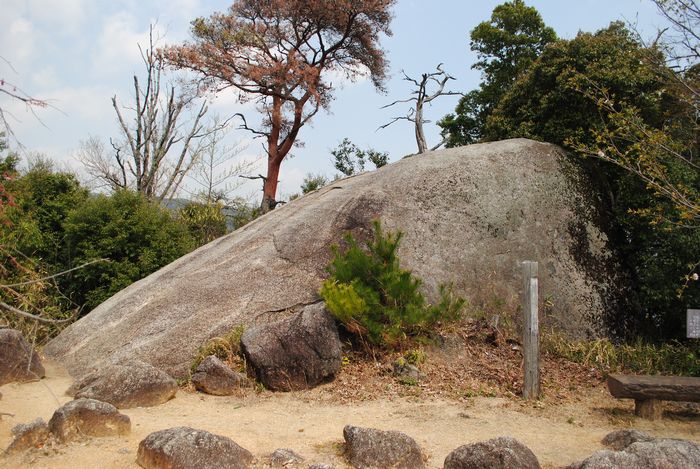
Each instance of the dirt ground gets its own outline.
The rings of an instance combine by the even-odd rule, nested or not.
[[[633,402],[612,399],[601,382],[573,393],[573,397],[546,397],[537,403],[525,402],[516,397],[456,396],[443,397],[427,394],[397,396],[393,393],[382,393],[350,399],[332,398],[334,387],[347,386],[356,374],[349,372],[344,380],[309,391],[288,393],[248,390],[237,396],[217,397],[181,389],[174,399],[160,406],[124,410],[132,422],[132,434],[122,437],[93,439],[62,446],[50,446],[15,457],[0,459],[0,467],[17,468],[134,468],[138,443],[151,432],[175,426],[189,426],[229,437],[256,455],[260,460],[277,448],[291,448],[311,462],[333,463],[337,468],[347,467],[342,456],[342,429],[347,424],[402,431],[416,439],[426,453],[428,467],[440,468],[447,454],[460,445],[506,435],[513,436],[532,449],[544,467],[559,467],[584,458],[602,447],[600,441],[607,433],[616,429],[633,427],[657,436],[689,439],[700,443],[700,414],[696,408],[680,405],[667,404],[664,418],[654,422],[637,419],[633,414]],[[56,408],[71,399],[63,394],[72,381],[58,365],[47,363],[47,377],[39,382],[1,386],[0,447],[5,448],[11,441],[11,428],[18,423],[27,423],[41,416],[47,422]]]

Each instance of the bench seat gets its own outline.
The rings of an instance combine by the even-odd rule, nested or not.
[[[635,400],[635,414],[641,417],[653,420],[661,416],[661,401],[700,402],[700,378],[696,377],[633,375],[612,374],[608,376],[607,383],[611,395],[617,398],[630,398]]]

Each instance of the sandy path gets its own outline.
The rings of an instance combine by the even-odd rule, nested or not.
[[[134,468],[138,444],[145,436],[154,431],[175,426],[186,425],[230,437],[260,458],[279,447],[291,448],[306,457],[308,461],[333,463],[337,467],[346,467],[339,453],[343,426],[348,424],[403,431],[415,438],[428,455],[428,467],[439,468],[449,452],[460,445],[503,435],[513,436],[531,448],[545,467],[558,467],[583,458],[602,448],[599,442],[609,431],[633,425],[654,435],[689,439],[700,442],[700,416],[696,413],[670,415],[660,421],[652,422],[635,419],[631,413],[632,403],[612,400],[602,388],[588,391],[580,402],[553,405],[546,402],[538,407],[515,400],[479,397],[463,402],[443,400],[377,400],[353,404],[337,404],[319,400],[318,393],[310,392],[289,394],[253,393],[237,397],[218,397],[180,391],[174,400],[158,407],[123,410],[132,420],[132,432],[128,437],[93,439],[87,442],[35,451],[25,455],[0,460],[0,467],[67,468]],[[0,412],[13,413],[14,417],[3,416],[0,422],[0,447],[6,448],[11,440],[10,430],[16,423],[25,423],[41,417],[48,421],[56,408],[70,399],[63,394],[71,381],[59,367],[48,364],[47,378],[39,382],[20,385],[10,384],[1,387]]]

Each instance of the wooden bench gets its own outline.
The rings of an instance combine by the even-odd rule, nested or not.
[[[640,417],[653,420],[661,416],[662,406],[662,401],[700,402],[700,377],[692,377],[660,376],[636,375],[627,375],[611,374],[607,380],[608,389],[613,397],[620,398],[630,398],[635,400],[635,414]]]

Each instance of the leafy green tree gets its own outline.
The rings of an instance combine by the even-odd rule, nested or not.
[[[347,138],[344,138],[337,148],[331,151],[334,159],[334,165],[336,169],[346,176],[350,176],[364,171],[365,166],[368,161],[372,163],[377,169],[387,164],[389,155],[385,152],[380,152],[373,149],[362,150]]]
[[[192,250],[194,242],[186,227],[172,218],[167,210],[134,192],[124,190],[115,192],[112,196],[98,195],[89,199],[69,214],[65,222],[66,242],[71,262],[76,265],[98,258],[107,258],[109,262],[91,265],[75,272],[63,280],[64,288],[77,303],[85,305],[88,311],[125,287],[155,271]]]
[[[205,203],[197,202],[191,202],[178,210],[178,219],[184,223],[197,246],[206,244],[226,234],[227,230],[226,216],[224,214],[224,205],[220,202],[209,202]]]
[[[301,186],[302,194],[306,194],[314,191],[328,184],[329,180],[325,175],[321,174],[317,174],[307,173],[304,178],[303,182]]]
[[[451,147],[474,143],[482,139],[484,126],[487,118],[505,93],[518,77],[526,71],[548,45],[556,40],[556,35],[553,29],[545,25],[539,13],[535,8],[525,5],[524,0],[513,0],[497,6],[493,11],[490,21],[482,22],[471,31],[470,49],[477,53],[479,60],[471,67],[482,72],[482,82],[479,88],[468,93],[460,100],[454,114],[447,115],[438,124],[446,141],[446,146]]]
[[[486,121],[484,135],[487,140],[523,137],[564,145],[578,154],[598,152],[601,142],[609,142],[610,128],[621,128],[619,111],[628,109],[650,135],[663,133],[666,125],[679,122],[684,103],[680,102],[655,64],[664,61],[658,49],[643,47],[622,23],[614,23],[597,33],[580,33],[575,39],[552,43],[503,96]],[[635,174],[595,158],[576,158],[597,182],[594,191],[601,197],[609,224],[608,235],[624,267],[630,272],[634,295],[630,295],[626,310],[610,317],[610,329],[622,336],[645,335],[652,338],[681,336],[687,303],[698,297],[696,286],[689,289],[681,301],[675,293],[690,264],[697,262],[700,239],[697,230],[675,229],[666,221],[649,216],[659,210],[668,214],[671,204],[659,199],[652,188]],[[619,138],[614,141],[617,150],[638,158],[647,155],[638,141],[628,138]],[[677,167],[669,168],[691,187],[697,187],[699,178]],[[637,159],[634,164],[644,164],[643,160]]]

